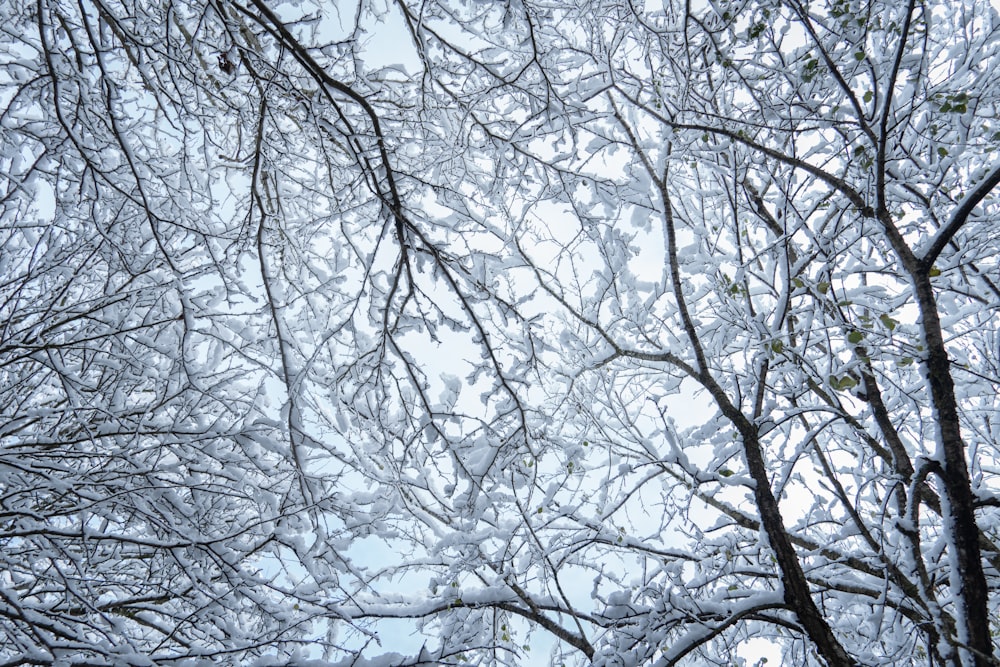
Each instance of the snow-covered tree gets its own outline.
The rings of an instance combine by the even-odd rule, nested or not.
[[[267,0],[9,0],[0,15],[0,665],[110,665],[753,664],[767,657],[798,665],[998,665],[1000,582],[1000,199],[1000,15],[984,0],[718,0],[710,2],[406,0],[274,3]]]

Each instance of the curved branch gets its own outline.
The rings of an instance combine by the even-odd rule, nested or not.
[[[969,193],[965,196],[948,221],[938,232],[932,240],[927,250],[920,254],[919,263],[922,270],[926,272],[930,270],[934,262],[946,246],[959,230],[963,227],[974,210],[990,193],[994,188],[1000,185],[1000,163],[996,163],[986,177]]]

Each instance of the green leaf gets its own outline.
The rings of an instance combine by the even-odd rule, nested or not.
[[[936,277],[941,275],[941,270],[936,267],[932,267],[929,271],[928,273],[929,277]]]
[[[897,327],[898,322],[888,315],[883,313],[879,318],[882,323],[889,331],[893,331]]]
[[[724,468],[719,471],[719,475],[727,478],[733,475],[733,471],[732,471],[727,468]]]
[[[829,381],[830,385],[834,390],[843,391],[857,386],[858,382],[856,379],[848,375],[838,378],[834,375],[829,375]]]
[[[780,354],[783,349],[783,341],[775,339],[771,342],[770,347],[772,351],[776,354]]]
[[[949,152],[948,152],[947,148],[946,148],[942,146],[937,148],[937,152],[939,156],[943,158],[947,156]]]
[[[830,288],[830,283],[825,281],[818,283],[817,288],[820,293],[824,295],[827,294]]]
[[[873,99],[874,96],[872,91],[870,90],[869,90],[864,93],[863,98],[865,103],[870,103]]]
[[[848,341],[853,344],[858,344],[864,339],[864,335],[861,331],[855,330],[849,333],[847,337]]]

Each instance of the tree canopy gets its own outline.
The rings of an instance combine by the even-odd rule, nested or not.
[[[298,0],[7,0],[0,17],[0,665],[754,665],[773,655],[790,665],[983,667],[1000,664],[1000,198],[1000,15],[986,0],[510,0],[358,0],[357,4]]]

